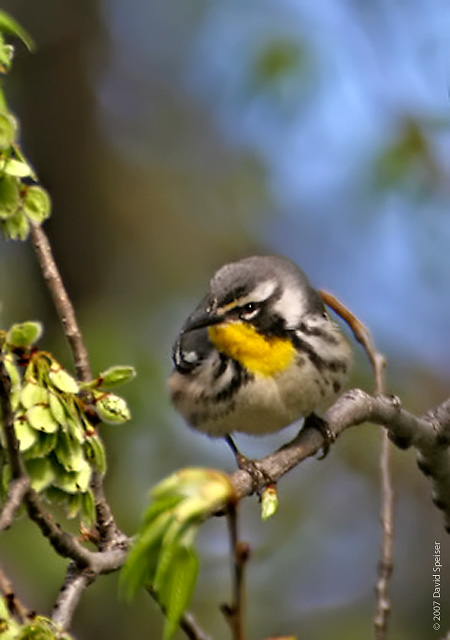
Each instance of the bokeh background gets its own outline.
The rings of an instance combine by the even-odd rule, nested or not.
[[[96,372],[117,363],[136,365],[140,378],[123,391],[134,413],[131,425],[102,429],[109,454],[107,492],[121,528],[132,534],[151,486],[177,468],[195,464],[233,470],[234,463],[224,443],[191,432],[169,406],[165,388],[172,339],[206,287],[210,274],[222,263],[251,254],[271,252],[288,255],[305,269],[315,285],[335,293],[370,327],[377,345],[387,355],[389,391],[399,395],[407,408],[420,413],[449,396],[450,368],[450,6],[443,0],[391,0],[316,2],[312,0],[63,0],[2,0],[0,8],[10,12],[33,36],[38,47],[32,56],[18,45],[15,65],[5,87],[12,107],[20,119],[24,149],[53,198],[54,212],[46,227],[65,280],[75,304]],[[371,636],[376,572],[380,542],[377,428],[366,426],[344,433],[325,462],[306,461],[279,484],[281,506],[274,520],[261,524],[255,499],[242,504],[242,537],[251,542],[252,556],[248,576],[249,638],[258,639],[277,633],[296,633],[300,638],[360,640]],[[391,640],[441,638],[450,620],[450,547],[440,513],[432,506],[428,482],[417,470],[413,452],[395,451],[396,507],[395,571],[392,584]],[[1,325],[28,319],[42,319],[46,328],[43,344],[70,367],[70,356],[29,245],[0,242]],[[162,616],[144,595],[131,606],[117,600],[117,575],[100,578],[86,593],[74,621],[74,633],[82,640],[161,638]],[[48,614],[63,577],[65,564],[24,518],[0,542],[3,565],[27,606]],[[230,597],[227,525],[220,519],[207,523],[200,534],[201,572],[192,607],[202,625],[218,640],[230,637],[217,606]],[[432,565],[435,539],[441,543],[444,557],[442,634],[432,629]],[[288,431],[273,438],[238,438],[242,448],[250,457],[265,454],[293,434]],[[351,383],[370,390],[374,384],[365,357],[355,345],[356,363]]]

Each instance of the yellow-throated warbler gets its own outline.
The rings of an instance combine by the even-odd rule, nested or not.
[[[173,350],[174,369],[169,378],[169,391],[174,405],[190,425],[214,437],[226,436],[235,431],[258,435],[277,431],[304,417],[315,416],[329,406],[340,392],[347,376],[351,361],[350,347],[338,328],[330,319],[319,295],[300,268],[288,259],[275,256],[255,256],[225,265],[214,274],[207,294],[184,324]]]

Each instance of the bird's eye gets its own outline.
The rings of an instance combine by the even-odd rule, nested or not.
[[[243,305],[240,311],[240,315],[241,319],[248,320],[249,320],[256,316],[259,311],[259,307],[253,302],[250,302],[244,305]]]

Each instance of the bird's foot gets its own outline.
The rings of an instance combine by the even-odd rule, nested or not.
[[[330,449],[331,444],[337,439],[329,427],[327,421],[313,413],[306,417],[303,428],[308,427],[313,428],[319,431],[322,436],[324,440],[322,447],[322,452],[318,459],[321,460],[325,458],[328,454]]]
[[[239,451],[231,436],[227,435],[226,440],[235,457],[238,467],[248,473],[252,479],[253,489],[260,495],[266,486],[273,484],[273,481],[264,470],[260,468],[257,461],[248,458]]]

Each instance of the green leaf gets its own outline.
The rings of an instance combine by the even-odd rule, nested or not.
[[[32,486],[35,491],[40,492],[53,483],[55,476],[53,467],[49,459],[35,459],[25,460],[25,464]]]
[[[117,395],[109,393],[102,393],[95,398],[95,405],[100,418],[107,423],[116,424],[120,424],[130,420],[131,418],[131,413],[125,400]]]
[[[38,432],[30,427],[24,415],[20,415],[22,416],[17,416],[14,422],[14,427],[17,438],[19,442],[19,449],[23,452],[29,449],[35,444],[38,438]]]
[[[164,629],[164,640],[169,640],[173,635],[177,629],[182,615],[190,602],[197,578],[199,565],[197,556],[193,548],[181,546],[177,550],[170,567],[164,587],[160,594],[162,603],[166,608],[166,623]]]
[[[34,44],[32,39],[28,32],[15,20],[7,13],[0,9],[0,32],[14,36],[22,41],[30,52],[34,49]]]
[[[41,186],[29,186],[23,199],[22,204],[23,210],[25,214],[31,221],[39,224],[49,217],[51,212],[51,202],[48,194]]]
[[[6,342],[13,347],[29,347],[39,340],[43,332],[42,324],[38,322],[29,321],[19,324],[14,324],[7,333]]]
[[[134,367],[130,366],[113,366],[100,373],[97,379],[100,387],[112,387],[124,384],[130,381],[136,377],[136,371]]]
[[[148,527],[138,535],[130,551],[120,576],[120,590],[127,600],[131,600],[140,588],[147,586],[152,583],[155,573],[159,554],[163,537],[171,518],[171,514],[166,512],[161,514],[152,522],[152,526]]]
[[[49,374],[49,378],[53,385],[62,392],[74,394],[78,393],[80,389],[79,385],[75,379],[57,363],[55,361],[51,366]]]
[[[20,196],[19,183],[17,179],[11,176],[5,175],[1,175],[0,180],[0,219],[6,219],[10,218],[16,213],[20,203]]]
[[[5,112],[7,113],[0,113],[0,149],[6,149],[10,147],[16,139],[17,133],[17,121],[12,114]]]

